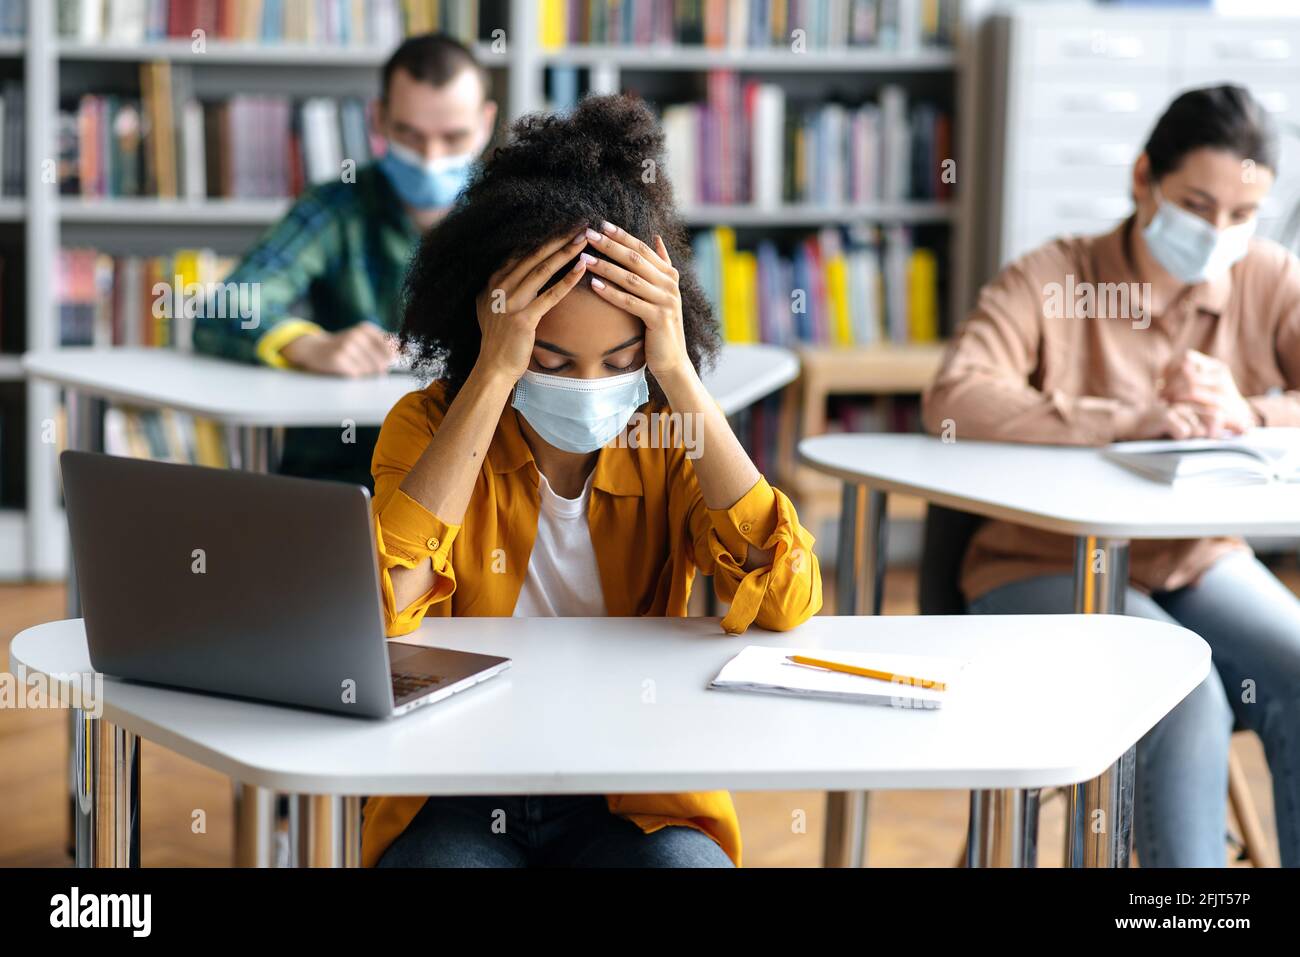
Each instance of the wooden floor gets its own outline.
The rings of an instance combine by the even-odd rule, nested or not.
[[[0,866],[66,866],[65,842],[67,825],[66,776],[66,712],[8,710],[0,712]],[[145,866],[225,866],[230,863],[231,829],[230,781],[149,741],[142,749],[142,859]],[[969,793],[950,791],[896,791],[871,794],[868,860],[874,866],[943,867],[955,865],[963,845]],[[825,795],[821,792],[736,793],[735,797],[743,828],[746,866],[817,866],[821,861]],[[63,587],[47,586],[0,586],[0,660],[7,670],[8,642],[19,629],[64,616]],[[1254,735],[1238,735],[1235,740],[1271,841],[1276,845],[1269,777],[1262,750]],[[1048,795],[1040,817],[1039,866],[1061,865],[1063,799]],[[886,591],[885,614],[915,613],[915,576],[891,570]],[[1293,574],[1287,581],[1295,589],[1300,583]],[[205,822],[201,832],[196,834],[196,818]]]

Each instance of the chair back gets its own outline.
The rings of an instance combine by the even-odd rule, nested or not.
[[[966,604],[959,585],[961,568],[968,545],[976,530],[985,521],[982,517],[930,503],[926,513],[919,573],[919,612],[923,615],[957,615],[967,613]]]

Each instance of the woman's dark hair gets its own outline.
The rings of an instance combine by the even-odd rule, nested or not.
[[[1145,146],[1153,178],[1158,181],[1178,168],[1188,153],[1206,147],[1226,150],[1241,158],[1267,168],[1276,175],[1278,168],[1278,141],[1274,124],[1261,106],[1245,88],[1233,85],[1222,85],[1186,91],[1177,97],[1157,122]]]
[[[507,261],[561,235],[571,235],[609,220],[654,248],[654,234],[660,234],[678,273],[687,351],[694,366],[701,372],[715,359],[719,341],[712,310],[690,266],[691,249],[686,228],[675,210],[664,157],[664,136],[653,113],[642,101],[628,95],[586,97],[568,114],[532,114],[513,124],[508,141],[475,169],[466,188],[443,220],[424,237],[408,270],[403,291],[402,344],[414,346],[417,367],[446,381],[449,398],[462,386],[478,358],[481,339],[474,301],[492,275]],[[651,398],[661,402],[664,395],[651,376]],[[549,286],[563,277],[578,256],[558,271]],[[607,259],[593,243],[586,251]]]

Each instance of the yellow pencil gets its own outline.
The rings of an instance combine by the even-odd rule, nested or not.
[[[796,655],[787,656],[787,660],[800,665],[905,684],[942,691],[947,690],[944,682],[903,675],[836,662]]]

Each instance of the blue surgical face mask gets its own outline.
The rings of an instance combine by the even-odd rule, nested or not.
[[[1257,224],[1255,216],[1245,222],[1219,230],[1200,217],[1160,197],[1157,189],[1158,208],[1150,223],[1143,229],[1143,236],[1152,255],[1163,268],[1181,282],[1190,284],[1215,279],[1245,256]]]
[[[386,152],[377,163],[405,205],[420,209],[442,208],[451,205],[467,184],[475,154],[469,153],[426,161],[417,153],[399,143],[390,141]]]
[[[559,449],[577,453],[588,453],[603,447],[622,431],[635,411],[649,399],[644,365],[629,373],[594,379],[581,379],[526,371],[516,384],[511,403],[545,441]]]

